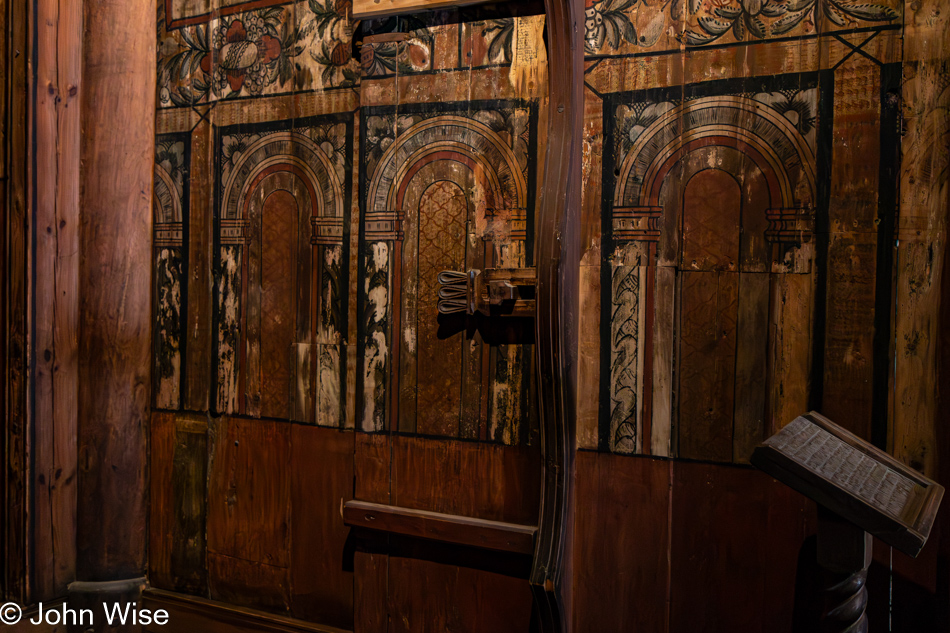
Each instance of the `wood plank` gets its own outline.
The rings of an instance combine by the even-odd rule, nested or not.
[[[214,458],[209,476],[208,525],[208,551],[220,555],[281,568],[290,566],[289,540],[290,522],[290,477],[288,456],[290,452],[290,426],[284,423],[224,417],[213,422],[214,445],[211,450]]]
[[[465,552],[449,546],[439,546],[423,541],[398,541],[393,544],[389,557],[389,594],[388,598],[389,630],[404,633],[435,633],[443,631],[478,633],[485,631],[512,633],[530,630],[534,605],[527,579],[527,564],[507,565],[496,557],[509,558],[509,554],[498,554],[486,552]]]
[[[829,238],[827,294],[826,299],[824,363],[822,412],[859,436],[867,439],[871,438],[871,426],[873,395],[873,356],[876,258],[877,252],[876,233],[833,233]]]
[[[209,551],[208,556],[208,574],[209,594],[211,599],[236,605],[257,608],[281,614],[289,614],[290,573],[286,566],[276,566],[219,554]]]
[[[82,57],[76,54],[83,39],[83,11],[79,2],[60,2],[56,57],[57,71],[57,123],[56,148],[58,165],[55,215],[56,257],[54,287],[55,301],[54,334],[53,343],[55,360],[53,383],[54,401],[52,422],[55,436],[54,459],[49,474],[49,484],[52,490],[53,551],[56,558],[53,581],[57,595],[61,595],[76,576],[76,542],[78,453],[75,442],[77,430],[77,402],[80,377],[78,355],[80,248],[80,147],[83,136],[80,129],[80,92],[83,87]],[[140,414],[147,419],[147,409],[143,407]]]
[[[390,504],[415,509],[521,524],[533,524],[537,520],[539,463],[540,456],[536,447],[517,447],[443,439],[394,436],[392,440],[392,471],[384,489],[392,492]],[[360,499],[370,501],[374,499],[356,495]]]
[[[947,259],[946,240],[950,202],[946,193],[946,179],[937,176],[933,166],[942,161],[946,150],[935,139],[947,137],[946,113],[933,82],[943,81],[947,74],[946,63],[927,60],[916,64],[915,76],[902,87],[903,97],[916,104],[912,114],[905,112],[907,131],[901,149],[899,241],[896,270],[895,363],[893,428],[889,446],[899,459],[930,476],[935,475],[948,445],[937,443],[937,434],[943,426],[938,393],[933,387],[937,379],[938,355],[937,342],[943,332],[938,319],[941,310],[946,309],[939,295],[944,273],[940,262]],[[926,29],[916,35],[915,47],[929,42]],[[946,42],[939,45],[935,41],[933,47],[946,61]]]
[[[682,254],[681,268],[685,270],[738,270],[742,212],[742,191],[733,176],[721,169],[705,169],[692,176],[684,188]],[[690,160],[699,160],[702,156],[694,156]]]
[[[291,419],[293,410],[294,377],[296,362],[296,290],[300,281],[296,279],[297,267],[298,202],[290,192],[278,189],[272,192],[262,191],[266,198],[261,206],[260,285],[260,362],[261,366],[260,411],[264,418]]]
[[[441,541],[474,547],[526,554],[533,553],[534,539],[537,531],[536,527],[412,509],[396,506],[376,504],[352,499],[344,504],[343,517],[347,525],[389,532],[421,538]]]
[[[204,368],[212,368],[212,303],[213,221],[212,203],[213,179],[213,161],[212,124],[202,119],[194,128],[191,138],[191,163],[188,167],[190,176],[188,200],[189,241],[187,245],[188,276],[187,313],[184,317],[186,325],[185,368],[191,368],[184,385],[183,404],[185,409],[193,411],[209,411],[213,383],[212,373]],[[214,110],[208,116],[213,120]]]
[[[28,86],[27,54],[17,54],[9,60],[9,103],[9,127],[6,131],[7,176],[9,180],[4,192],[3,219],[3,243],[0,247],[5,284],[3,290],[3,364],[5,382],[4,405],[8,421],[5,434],[4,469],[7,478],[2,491],[4,524],[11,527],[4,532],[2,548],[6,562],[3,585],[7,595],[26,602],[28,549],[27,540],[30,505],[28,494],[30,488],[27,441],[29,434],[27,399],[29,356],[28,338],[29,272],[27,265],[31,232],[27,200],[28,184],[28,143],[30,124],[28,119],[27,90],[13,90],[14,86]],[[22,53],[28,50],[30,24],[29,7],[24,3],[9,3],[10,28],[5,31],[10,34],[9,51]]]
[[[770,631],[788,633],[792,631],[796,570],[802,541],[814,531],[814,507],[797,493],[761,473],[745,468],[707,464],[673,462],[672,469],[670,632],[677,633],[706,630],[712,625],[716,631]]]
[[[575,536],[580,563],[575,566],[575,630],[623,631],[638,630],[662,633],[668,630],[669,610],[669,518],[671,461],[619,456],[582,451],[577,454],[577,494],[584,504],[578,508]]]
[[[174,453],[171,477],[171,504],[163,509],[171,514],[170,547],[170,567],[173,589],[195,594],[205,594],[207,581],[206,538],[207,508],[208,493],[207,486],[208,460],[208,428],[207,419],[204,415],[187,414],[176,416]]]
[[[390,485],[392,454],[392,437],[380,434],[368,434],[357,432],[355,436],[354,469],[354,497],[363,500],[386,504],[390,503],[392,498]]]
[[[600,280],[601,270],[600,266],[581,265],[581,272],[579,317],[581,321],[579,329],[579,381],[577,408],[577,438],[579,448],[595,449],[598,444],[598,421],[600,382],[600,314]]]
[[[735,381],[738,292],[738,274],[730,272],[682,272],[682,313],[679,333],[680,343],[679,374],[678,379],[680,399],[678,413],[678,457],[732,461]]]
[[[154,610],[163,609],[168,613],[168,622],[183,630],[202,631],[209,633],[345,633],[345,630],[281,616],[266,612],[199,597],[180,594],[153,588],[146,590],[143,596],[143,607]],[[163,633],[164,627],[152,624],[143,629],[149,633]]]
[[[789,274],[773,274],[771,278],[771,303],[769,319],[768,388],[768,405],[766,433],[770,435],[779,430],[808,408],[812,375],[812,333],[814,313],[815,278],[811,275]]]
[[[673,407],[675,330],[676,314],[676,269],[666,266],[657,266],[656,270],[655,311],[653,334],[654,338],[653,345],[652,422],[651,454],[659,456],[667,456],[671,455]]]
[[[149,428],[150,432],[150,460],[149,479],[150,489],[148,574],[151,585],[160,588],[175,588],[171,567],[173,526],[175,522],[175,510],[173,502],[173,470],[175,443],[175,413],[155,411],[151,415]]]
[[[340,517],[342,503],[353,497],[354,433],[295,424],[291,430],[290,459],[291,493],[290,552],[291,612],[298,618],[352,629],[354,615],[353,606],[354,578],[347,559],[349,530]]]
[[[56,63],[59,11],[59,0],[45,0],[34,18],[42,23],[33,42],[37,55],[36,80],[39,86],[34,104],[33,122],[37,143],[32,157],[38,171],[34,174],[35,206],[33,212],[36,229],[33,253],[34,312],[33,341],[35,362],[32,378],[34,419],[47,421],[38,425],[34,423],[32,482],[35,512],[33,532],[34,546],[41,554],[34,563],[35,593],[39,599],[51,599],[57,594],[54,569],[55,564],[54,531],[52,512],[53,496],[49,479],[55,465],[54,386],[56,293],[55,288],[56,240],[56,193],[59,171],[56,149],[58,133],[56,103],[59,70]]]
[[[354,632],[374,632],[387,630],[389,615],[388,601],[389,565],[389,558],[388,554],[357,547],[354,558]]]
[[[735,461],[747,463],[755,446],[766,438],[768,429],[766,421],[767,361],[769,326],[769,275],[765,273],[739,273],[739,296],[737,332],[735,407],[733,455]],[[775,374],[773,379],[782,381],[782,374]]]

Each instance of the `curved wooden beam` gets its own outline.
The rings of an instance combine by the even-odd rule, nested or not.
[[[545,0],[549,78],[549,124],[545,162],[536,228],[537,306],[536,329],[536,351],[543,474],[539,526],[530,580],[543,631],[563,633],[572,630],[572,587],[573,483],[574,477],[578,286],[580,255],[581,166],[583,125],[583,59],[584,5],[582,0]]]

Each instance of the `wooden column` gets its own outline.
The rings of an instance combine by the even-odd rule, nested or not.
[[[134,598],[144,584],[146,545],[146,438],[150,389],[150,267],[156,66],[154,41],[156,13],[153,0],[84,0],[82,58],[79,277],[80,311],[78,351],[79,377],[78,412],[79,469],[76,583],[70,586],[70,604]]]
[[[582,185],[581,160],[584,128],[583,77],[583,3],[578,0],[546,0],[546,9],[549,76],[549,120],[547,147],[536,226],[537,311],[536,320],[536,347],[543,470],[541,505],[535,553],[530,579],[543,632],[566,632],[572,630],[572,542],[574,527],[573,496],[576,425],[577,329],[579,302],[581,189]]]

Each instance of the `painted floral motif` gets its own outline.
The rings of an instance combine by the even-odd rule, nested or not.
[[[216,94],[240,94],[243,90],[252,95],[259,95],[269,85],[280,79],[283,84],[293,73],[293,67],[286,55],[278,30],[281,26],[282,9],[266,9],[242,15],[234,19],[222,19],[213,30],[212,39],[213,55],[206,55],[200,65],[205,74],[212,71],[212,57],[217,61],[213,68],[213,86]]]
[[[359,81],[359,73],[353,60],[352,49],[352,39],[354,31],[359,22],[351,20],[350,15],[352,8],[352,0],[328,0],[322,3],[318,0],[307,0],[307,10],[299,25],[298,46],[305,47],[311,59],[323,67],[321,74],[321,86],[346,87],[356,85]]]
[[[666,17],[664,10],[670,1],[652,2],[645,0],[586,0],[585,13],[585,51],[589,54],[601,52],[605,49],[615,50],[626,44],[642,47],[650,47],[656,44],[666,27]],[[632,17],[635,11],[651,17],[641,27],[639,33]]]
[[[290,7],[271,7],[223,17],[210,22],[166,31],[163,3],[159,3],[159,30],[158,95],[160,107],[192,105],[210,100],[298,90],[349,87],[359,82],[358,66],[352,55],[352,39],[355,23],[350,18],[351,0],[307,0]]]
[[[807,32],[813,32],[822,17],[839,27],[855,26],[862,22],[885,22],[895,20],[899,14],[892,8],[881,3],[841,0],[725,0],[688,0],[690,13],[698,16],[681,37],[689,45],[702,45],[712,43],[730,32],[736,40],[763,39],[788,34],[801,24]],[[677,13],[684,0],[674,0],[672,12]]]

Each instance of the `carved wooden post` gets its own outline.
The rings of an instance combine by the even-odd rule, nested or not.
[[[79,277],[80,315],[78,350],[79,382],[78,405],[78,501],[76,582],[70,585],[70,608],[93,608],[96,630],[125,630],[106,626],[100,603],[139,599],[143,586],[146,557],[146,439],[150,390],[150,260],[152,220],[151,203],[153,182],[156,12],[152,0],[84,0],[83,7],[81,130]]]
[[[549,123],[546,156],[536,226],[536,349],[543,471],[539,530],[530,580],[538,609],[542,629],[545,633],[566,632],[572,629],[573,486],[574,482],[576,371],[580,260],[580,207],[584,121],[583,108],[583,45],[584,3],[580,0],[545,0],[549,74]]]
[[[869,627],[865,611],[868,599],[866,581],[872,553],[872,536],[860,528],[820,505],[818,509],[818,562],[824,573],[824,593],[825,601],[822,620],[823,633],[866,633]]]

